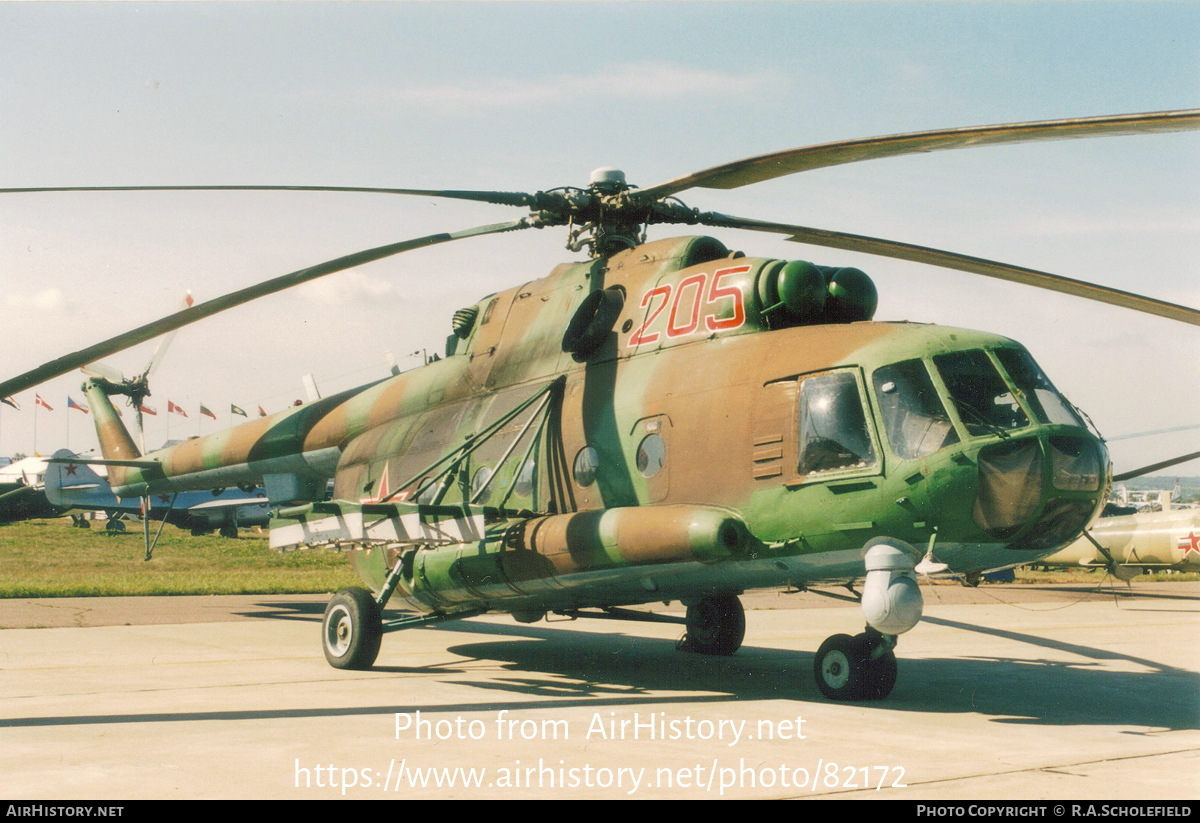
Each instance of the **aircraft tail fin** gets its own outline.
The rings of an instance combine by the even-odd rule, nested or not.
[[[68,450],[62,449],[55,452],[53,456],[56,460],[47,464],[45,474],[45,494],[52,505],[64,508],[78,507],[99,508],[108,505],[117,505],[119,501],[113,493],[108,482],[85,463],[57,462],[58,458],[67,461],[78,456]]]

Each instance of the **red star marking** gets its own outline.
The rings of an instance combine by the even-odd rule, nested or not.
[[[161,503],[166,504],[170,502],[170,496],[164,494],[159,497]]]
[[[393,496],[390,491],[389,472],[390,461],[386,462],[379,479],[379,485],[375,495],[372,497],[364,497],[359,499],[360,504],[377,504],[392,499],[397,499],[404,500],[408,495],[405,491]]]
[[[1184,551],[1184,558],[1190,552],[1196,552],[1200,555],[1200,536],[1193,530],[1186,536],[1180,538],[1178,544],[1178,548]]]
[[[65,467],[66,475],[69,476],[76,476],[76,471],[78,467],[76,464],[69,464]]]

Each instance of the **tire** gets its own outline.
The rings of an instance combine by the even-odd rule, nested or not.
[[[221,537],[232,539],[236,539],[238,536],[238,531],[236,526],[230,525],[227,525],[220,527],[219,533]]]
[[[729,595],[704,598],[687,609],[687,649],[698,653],[723,656],[732,655],[741,645],[745,632],[745,613],[738,596]]]
[[[849,635],[837,634],[826,639],[820,647],[814,659],[814,677],[821,692],[830,700],[841,701],[858,699],[858,691],[863,680],[862,673],[863,658],[859,647]]]
[[[328,602],[322,622],[322,647],[326,658],[330,665],[337,669],[363,670],[371,668],[379,652],[382,636],[381,612],[373,596],[364,589],[355,587],[341,590]]]
[[[879,642],[863,634],[852,637],[844,634],[838,634],[827,639],[821,646],[814,660],[814,677],[820,690],[828,699],[839,701],[880,700],[887,696],[894,686],[897,678],[897,662],[893,651],[887,649],[871,659],[872,644]]]
[[[862,699],[869,700],[881,700],[889,695],[896,682],[898,673],[896,657],[893,651],[889,650],[874,659],[867,658],[865,669],[865,675],[864,690]]]
[[[123,533],[127,530],[123,521],[111,519],[107,521],[105,528],[106,532],[115,533]]]

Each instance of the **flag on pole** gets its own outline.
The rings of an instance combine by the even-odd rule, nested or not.
[[[44,399],[40,397],[40,394],[35,394],[35,404],[43,407],[50,411],[53,411],[53,409]]]
[[[267,414],[264,409],[260,405],[258,408],[258,413],[260,417],[264,417],[268,415]]]
[[[86,414],[90,413],[89,409],[86,405],[78,403],[68,396],[67,409],[75,409],[81,411]]]
[[[156,416],[157,412],[149,406],[145,405],[140,405],[138,408],[142,413],[151,415]]]
[[[236,405],[231,404],[231,409],[230,407],[231,414],[236,414],[244,417],[248,417],[247,413],[241,408]]]
[[[15,409],[19,410],[19,406],[12,397],[7,397],[0,399],[0,402],[10,406]]]
[[[200,415],[209,417],[215,420],[216,418],[215,414],[205,406],[202,403],[200,406]]]
[[[168,401],[168,413],[175,413],[185,417],[189,417],[181,407],[169,400]]]

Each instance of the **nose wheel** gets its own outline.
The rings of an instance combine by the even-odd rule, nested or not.
[[[878,700],[887,696],[894,686],[897,676],[897,664],[893,650],[896,639],[870,630],[853,637],[843,634],[833,635],[822,644],[814,660],[814,677],[821,692],[829,699],[839,701]]]
[[[330,665],[336,668],[357,670],[368,669],[372,666],[379,652],[382,636],[382,622],[380,610],[372,594],[364,589],[355,587],[341,590],[328,603],[322,622],[322,643],[325,656]]]

